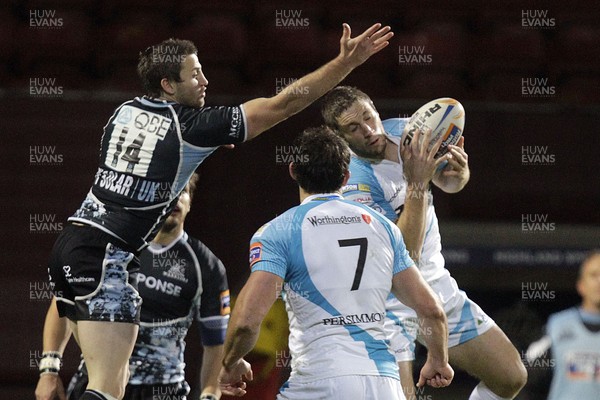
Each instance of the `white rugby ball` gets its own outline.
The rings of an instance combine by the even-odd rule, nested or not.
[[[430,146],[431,147],[442,134],[443,140],[438,151],[435,156],[436,159],[448,152],[448,145],[456,145],[462,135],[465,122],[465,112],[461,103],[454,99],[450,98],[440,98],[431,101],[420,107],[411,117],[405,128],[408,131],[404,140],[403,145],[409,145],[415,132],[419,129],[431,129],[433,136]]]

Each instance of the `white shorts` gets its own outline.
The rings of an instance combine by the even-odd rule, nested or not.
[[[316,400],[320,399],[325,400],[346,400],[350,399],[355,400],[373,400],[377,399],[394,400],[405,400],[399,380],[394,378],[377,376],[353,375],[335,377],[314,381],[307,383],[300,383],[288,381],[282,386],[276,400]]]
[[[466,342],[484,333],[493,327],[495,323],[479,306],[468,298],[465,292],[459,289],[454,279],[447,275],[429,283],[434,292],[439,296],[448,320],[448,329],[449,335],[448,346],[453,347]],[[387,312],[385,322],[386,335],[397,362],[415,360],[415,342],[420,338],[419,326],[417,316],[414,310],[407,307],[395,298],[386,302]]]

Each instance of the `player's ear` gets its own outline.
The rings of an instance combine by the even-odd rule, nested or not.
[[[585,297],[585,287],[583,283],[581,278],[579,278],[576,283],[576,289],[581,298]]]
[[[349,180],[351,174],[350,170],[346,170],[346,172],[344,174],[344,179],[342,185],[343,186],[345,186]]]
[[[163,91],[164,92],[169,95],[173,95],[175,93],[175,89],[171,82],[168,78],[162,78],[160,84],[161,82],[161,88]]]
[[[290,162],[289,167],[288,165],[289,173],[290,177],[295,181],[297,180],[296,175],[294,169],[294,162]]]

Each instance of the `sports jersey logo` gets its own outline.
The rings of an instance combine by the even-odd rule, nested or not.
[[[147,276],[142,273],[138,273],[136,279],[139,286],[142,282],[146,288],[154,290],[176,297],[180,297],[182,289],[182,287],[171,282],[164,281],[153,276]]]
[[[567,368],[567,376],[569,380],[583,381],[592,382],[596,381],[598,372],[598,365],[600,365],[600,353],[590,350],[588,351],[568,351],[565,357]]]
[[[181,263],[176,261],[172,263],[168,271],[163,271],[163,276],[165,276],[177,280],[187,283],[188,281],[185,275],[185,260],[181,260]]]
[[[131,121],[132,117],[132,112],[130,107],[125,107],[123,108],[122,108],[117,117],[116,121],[119,123],[124,125],[127,124]]]
[[[361,223],[362,219],[358,216],[340,216],[342,217],[327,216],[319,217],[315,216],[308,218],[309,222],[311,223],[313,227],[317,227],[323,225],[336,225],[341,224],[346,225],[350,224]]]
[[[361,214],[362,217],[364,221],[368,224],[370,224],[372,219],[370,215],[365,214]]]
[[[235,137],[239,137],[239,132],[241,125],[241,118],[240,109],[238,108],[233,108],[232,111],[231,118],[231,122],[229,136]]]
[[[252,243],[250,247],[250,254],[249,258],[250,268],[256,263],[261,260],[262,252],[262,244],[260,243]]]
[[[383,320],[385,316],[385,313],[365,313],[361,314],[351,314],[347,315],[333,316],[330,318],[323,318],[323,325],[352,325],[362,323],[366,323],[379,322]]]
[[[370,192],[370,186],[366,184],[349,184],[342,187],[342,193],[345,193],[351,191],[357,191]]]
[[[371,206],[371,203],[373,203],[373,200],[371,196],[370,195],[364,196],[360,196],[356,197],[355,195],[351,195],[345,198],[348,200],[354,201],[359,203],[364,204]]]
[[[220,302],[221,306],[220,311],[221,315],[226,315],[230,314],[230,295],[229,290],[225,290],[220,293]]]

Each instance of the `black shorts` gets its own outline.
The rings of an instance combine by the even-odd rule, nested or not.
[[[134,385],[129,384],[126,386],[125,393],[123,400],[159,400],[163,399],[174,400],[187,400],[190,388],[186,381],[170,384],[156,384]],[[68,400],[79,400],[85,391],[88,383],[88,379],[87,370],[84,363],[81,363],[78,370],[69,383],[66,393]]]
[[[85,320],[139,323],[141,300],[137,290],[136,276],[139,269],[139,259],[134,253],[125,249],[118,239],[99,229],[90,226],[67,224],[55,243],[51,253],[48,270],[51,286],[56,297],[58,310],[61,317],[65,316],[74,321]]]

